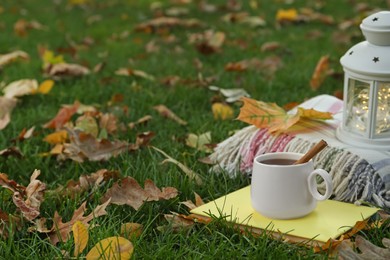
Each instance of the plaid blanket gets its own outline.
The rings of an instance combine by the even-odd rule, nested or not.
[[[337,127],[341,122],[343,105],[341,100],[329,95],[320,95],[304,102],[298,107],[311,108],[321,111],[334,113],[334,119],[321,123],[310,121],[304,121],[296,128],[282,134],[271,134],[265,129],[260,129],[253,126],[245,127],[230,137],[218,144],[210,158],[216,163],[212,170],[216,172],[223,172],[233,177],[240,173],[250,175],[254,158],[258,155],[271,152],[284,151],[304,153],[323,138],[329,145],[313,158],[315,167],[327,170],[332,177],[334,188],[332,199],[341,201],[357,203],[366,202],[382,207],[390,207],[390,152],[364,149],[350,146],[339,141],[335,135]],[[320,183],[319,187],[320,191],[325,189],[324,183]]]

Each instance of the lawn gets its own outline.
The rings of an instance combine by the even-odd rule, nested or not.
[[[201,161],[210,154],[207,150],[189,146],[186,141],[189,134],[200,135],[210,131],[209,148],[228,138],[233,131],[246,127],[246,123],[236,120],[241,102],[226,103],[223,95],[208,88],[213,85],[224,89],[243,88],[253,99],[290,106],[320,94],[339,95],[343,88],[343,71],[338,59],[354,44],[363,40],[359,27],[360,21],[372,11],[390,8],[384,1],[334,1],[275,0],[271,1],[214,1],[178,0],[165,1],[99,0],[2,0],[0,4],[0,55],[20,51],[25,54],[0,67],[0,86],[4,87],[13,82],[25,79],[36,80],[38,85],[25,81],[27,92],[14,94],[10,99],[17,100],[10,115],[10,121],[0,132],[0,185],[0,236],[0,257],[6,259],[50,259],[73,256],[75,248],[74,233],[68,225],[63,240],[52,242],[59,233],[55,227],[61,223],[71,223],[76,210],[86,203],[85,215],[96,216],[87,222],[89,238],[85,249],[77,256],[82,259],[102,239],[126,235],[121,233],[122,223],[137,223],[143,226],[140,233],[127,236],[134,246],[133,259],[233,259],[238,258],[270,259],[329,258],[329,251],[314,253],[313,249],[272,239],[266,235],[256,237],[250,234],[241,234],[219,218],[207,224],[190,223],[188,228],[177,227],[164,217],[174,212],[186,215],[190,210],[180,202],[195,200],[195,193],[207,202],[248,185],[251,180],[242,174],[233,179],[210,171],[211,166]],[[177,196],[162,198],[164,193],[154,201],[140,202],[140,206],[109,204],[101,215],[95,210],[105,202],[107,191],[118,191],[118,180],[131,177],[143,187],[145,180],[150,179],[158,188],[171,187],[177,189]],[[309,86],[317,61],[328,55],[330,71],[316,89]],[[367,239],[382,248],[381,239],[390,235],[385,225],[358,232]],[[59,64],[77,64],[79,76],[67,71],[55,73],[53,68]],[[74,152],[70,139],[78,139],[89,153]],[[21,201],[39,212],[35,216],[25,217],[34,210],[20,210],[15,201]],[[49,91],[30,91],[42,83],[55,85]],[[185,166],[185,171],[173,163],[163,161],[168,158],[154,146]],[[27,186],[45,190],[29,197]],[[41,173],[36,179],[29,179],[36,168]],[[189,169],[200,177],[201,183],[189,175]],[[6,112],[1,102],[0,117]],[[63,120],[56,115],[62,109]],[[56,214],[63,219],[59,223]]]

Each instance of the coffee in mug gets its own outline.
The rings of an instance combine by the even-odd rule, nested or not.
[[[308,162],[294,165],[293,163],[303,156],[304,154],[288,152],[278,152],[274,153],[269,153],[258,156],[254,159],[251,184],[251,203],[253,208],[259,213],[264,216],[275,219],[290,219],[302,217],[308,214],[314,210],[318,201],[325,200],[331,196],[333,189],[332,181],[330,176],[324,169],[314,169],[314,165],[312,159]],[[320,176],[325,181],[326,190],[324,195],[320,194],[317,189],[317,176]]]

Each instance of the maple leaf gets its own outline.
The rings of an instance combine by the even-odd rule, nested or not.
[[[81,194],[86,191],[90,191],[91,194],[96,190],[102,185],[110,180],[117,180],[120,175],[119,171],[113,170],[101,169],[96,172],[92,173],[88,175],[81,175],[77,181],[71,180],[67,183],[65,187],[61,186],[54,190],[50,192],[64,196],[68,196],[72,198],[76,197],[76,196]]]
[[[288,114],[285,110],[274,103],[268,103],[244,97],[241,99],[244,103],[240,110],[240,113],[237,119],[250,124],[254,125],[259,128],[268,128],[270,132],[284,131],[296,124],[299,120],[304,119],[317,120],[330,119],[332,118],[332,114],[328,112],[323,112],[317,111],[313,109],[307,109],[299,108],[295,114]]]
[[[76,100],[73,105],[63,105],[63,106],[58,112],[56,116],[51,120],[42,126],[45,128],[49,128],[58,130],[64,126],[78,110],[80,103]]]
[[[9,53],[5,54],[0,54],[0,67],[2,67],[20,59],[24,60],[28,60],[29,59],[29,55],[26,52],[19,50]]]
[[[173,187],[165,187],[160,190],[151,180],[147,179],[144,184],[144,190],[135,179],[129,176],[123,179],[119,182],[114,183],[112,187],[103,195],[102,201],[110,200],[112,204],[123,205],[125,204],[130,206],[137,210],[141,207],[144,202],[149,201],[153,201],[166,200],[177,197],[178,193],[177,189]]]
[[[63,160],[70,159],[80,162],[82,162],[86,159],[93,161],[107,160],[113,156],[117,156],[121,153],[131,150],[135,150],[139,148],[137,145],[118,140],[110,141],[107,139],[97,140],[94,136],[85,133],[79,130],[75,129],[65,128],[68,132],[70,143],[65,143],[63,152],[58,157],[59,160]]]
[[[74,212],[72,217],[70,221],[66,222],[62,222],[62,217],[55,211],[53,219],[53,226],[49,229],[45,228],[45,219],[40,219],[36,222],[37,224],[36,230],[42,233],[46,233],[49,237],[51,244],[55,245],[59,242],[66,242],[70,237],[70,233],[74,224],[79,221],[83,224],[88,228],[89,226],[89,222],[95,218],[108,214],[105,209],[110,202],[109,200],[102,204],[97,206],[88,216],[84,216],[86,209],[86,202],[83,202],[81,206],[76,210]]]

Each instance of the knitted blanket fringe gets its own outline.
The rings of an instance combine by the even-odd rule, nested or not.
[[[312,159],[316,168],[321,168],[329,172],[332,178],[334,188],[332,198],[331,199],[359,204],[363,201],[382,207],[390,207],[390,192],[385,189],[385,185],[381,177],[365,159],[348,151],[338,148],[328,146]],[[215,164],[211,170],[218,173],[222,172],[226,173],[229,177],[233,178],[240,174],[247,174],[250,178],[254,158],[261,154],[280,151],[303,153],[307,152],[316,143],[285,134],[269,134],[266,129],[259,129],[253,126],[249,126],[240,130],[230,137],[218,144],[213,153],[209,157]],[[324,191],[325,187],[325,183],[319,182],[319,192]]]

